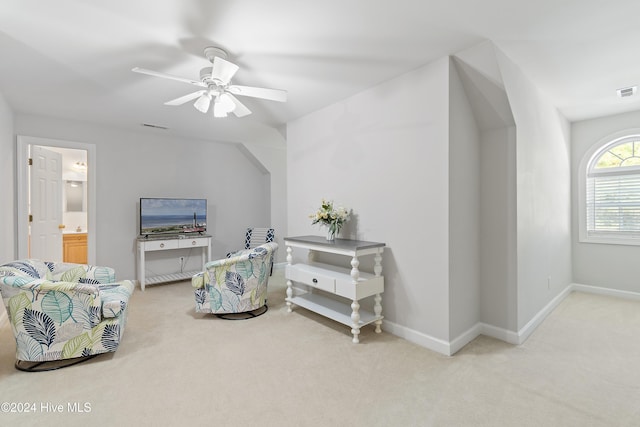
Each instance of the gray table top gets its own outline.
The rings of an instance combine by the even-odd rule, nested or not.
[[[304,244],[310,244],[324,246],[330,248],[348,250],[354,251],[380,247],[384,247],[385,243],[357,240],[337,238],[331,242],[322,236],[308,235],[304,236],[284,237],[285,244],[288,242],[292,242]]]

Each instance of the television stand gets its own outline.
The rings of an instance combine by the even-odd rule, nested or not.
[[[142,292],[147,285],[185,280],[189,279],[194,275],[201,271],[195,271],[179,272],[148,277],[146,276],[145,261],[146,252],[156,251],[188,249],[189,248],[201,248],[202,264],[203,269],[206,263],[210,261],[211,253],[211,244],[212,236],[208,235],[199,235],[195,236],[181,235],[164,236],[156,238],[151,238],[147,235],[137,237],[137,274]]]

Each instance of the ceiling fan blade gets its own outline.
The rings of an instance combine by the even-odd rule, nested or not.
[[[196,98],[197,98],[207,91],[205,90],[200,90],[180,97],[166,102],[165,101],[164,105],[176,106],[181,105]]]
[[[238,70],[240,68],[236,65],[219,57],[215,57],[214,59],[211,78],[215,81],[219,81],[223,85],[227,85],[233,76]]]
[[[270,100],[281,102],[286,102],[287,98],[287,92],[284,90],[253,87],[236,85],[228,86],[228,91],[236,95],[246,96],[265,99]]]
[[[142,68],[135,67],[131,70],[134,72],[153,76],[168,79],[179,81],[190,84],[202,87],[208,87],[205,83],[198,81],[180,77],[168,74]]]
[[[243,117],[248,115],[252,112],[242,103],[235,97],[232,94],[228,93],[227,94],[229,97],[233,102],[235,104],[235,108],[232,112],[238,117]]]

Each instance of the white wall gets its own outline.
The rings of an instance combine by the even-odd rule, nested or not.
[[[115,267],[119,278],[133,278],[135,273],[135,238],[138,233],[138,206],[140,197],[187,197],[208,199],[208,232],[213,235],[213,259],[221,257],[231,250],[242,247],[246,225],[257,223],[269,215],[269,202],[265,189],[269,176],[243,153],[238,145],[176,137],[158,130],[142,128],[140,132],[131,132],[91,124],[26,115],[15,115],[15,130],[17,134],[95,144],[97,153],[97,192],[96,263]],[[158,274],[174,271],[178,268],[177,253],[168,251],[155,253],[148,266],[151,272]],[[189,256],[187,269],[198,269],[200,252],[181,254]]]
[[[385,289],[383,296],[383,313],[387,325],[393,327],[396,334],[414,334],[408,338],[416,340],[449,340],[449,154],[448,133],[449,97],[448,93],[449,59],[443,58],[287,124],[288,235],[322,234],[318,227],[310,225],[309,214],[315,211],[324,197],[353,209],[355,216],[341,236],[387,243],[383,258]]]
[[[0,92],[0,200],[2,200],[2,206],[0,206],[0,241],[0,264],[15,259],[17,248],[16,249],[15,212],[16,201],[15,192],[15,141],[13,129],[13,112]],[[7,320],[4,304],[0,304],[0,328]]]
[[[573,279],[576,283],[625,291],[640,292],[640,246],[588,243],[582,243],[578,241],[579,232],[578,211],[578,175],[580,162],[593,145],[606,139],[621,136],[621,132],[633,130],[637,132],[640,127],[640,111],[572,123],[571,130],[571,161],[573,228]]]
[[[0,92],[0,183],[0,200],[2,200],[2,205],[0,208],[0,240],[0,262],[5,262],[15,259],[16,253],[16,248],[15,209],[16,205],[15,188],[15,140],[13,128],[13,112]]]
[[[266,183],[268,187],[266,190],[270,200],[270,215],[264,219],[263,223],[254,225],[263,227],[270,226],[274,228],[275,232],[275,240],[279,245],[278,252],[275,257],[275,263],[284,263],[286,259],[286,254],[283,239],[286,235],[287,231],[287,209],[286,156],[286,146],[283,138],[283,147],[278,147],[248,143],[242,144],[248,152],[247,155],[252,156],[260,163],[269,174],[270,181]]]
[[[480,160],[480,145],[479,130],[475,120],[473,110],[452,59],[450,63],[449,86],[450,90],[449,119],[449,256],[450,277],[449,290],[450,299],[449,340],[456,338],[475,326],[480,318]]]
[[[492,331],[500,331],[496,335],[503,338],[506,330],[516,331],[516,288],[517,284],[516,269],[516,148],[515,123],[496,56],[495,46],[490,42],[485,42],[455,54],[452,61],[459,75],[477,125],[475,138],[479,140],[479,189],[479,289],[479,314],[475,321],[490,326]],[[467,341],[477,334],[470,330],[462,341]],[[453,109],[452,117],[460,114],[459,109]]]
[[[516,125],[517,223],[517,330],[521,330],[556,296],[570,284],[572,279],[571,250],[570,158],[569,153],[570,130],[568,122],[515,64],[499,50],[495,50]]]
[[[481,134],[481,212],[480,216],[481,228],[481,277],[480,320],[484,323],[504,330],[517,331],[517,293],[516,210],[516,130],[514,126],[484,130]]]

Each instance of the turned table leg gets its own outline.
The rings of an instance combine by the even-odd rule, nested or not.
[[[375,333],[381,333],[382,315],[382,306],[381,304],[382,298],[380,294],[376,294],[374,298],[374,312],[377,319],[375,322]],[[381,254],[383,249],[381,247],[376,254],[374,259],[375,263],[374,268],[374,273],[376,277],[381,276],[382,270],[382,263],[381,265],[382,258]]]
[[[360,325],[360,317],[359,310],[360,306],[358,300],[353,300],[351,305],[352,311],[351,317],[352,323],[352,327],[351,331],[353,335],[352,342],[356,344],[359,343]],[[357,286],[358,281],[359,277],[359,261],[356,255],[351,259],[351,276],[354,287]]]
[[[351,305],[352,311],[351,317],[352,323],[352,327],[351,331],[353,335],[352,343],[356,344],[359,343],[360,325],[359,327],[360,317],[359,310],[360,306],[357,300],[353,300]]]
[[[287,283],[286,295],[287,299],[286,303],[287,307],[287,312],[292,312],[292,304],[289,300],[293,297],[293,292],[292,288],[293,284],[291,280],[287,278],[286,285]],[[289,245],[286,250],[287,254],[286,258],[287,262],[288,265],[292,265],[292,249]]]

